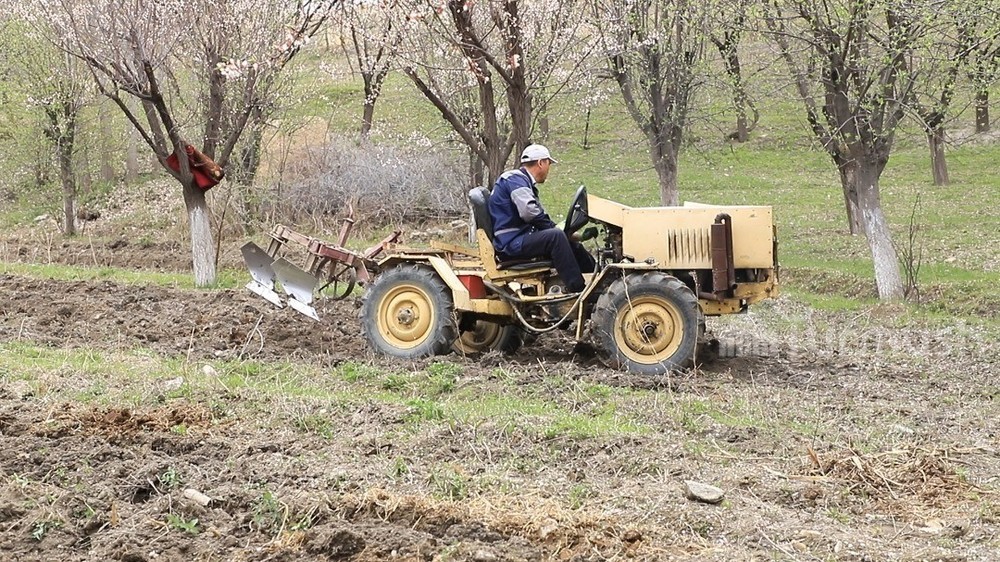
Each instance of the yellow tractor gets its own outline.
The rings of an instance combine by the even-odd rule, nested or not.
[[[352,285],[355,279],[368,280],[360,312],[365,339],[380,354],[409,359],[457,352],[469,354],[494,350],[513,353],[527,336],[559,329],[571,331],[577,341],[591,341],[607,364],[634,373],[654,375],[690,367],[705,329],[705,317],[744,312],[750,304],[778,295],[777,239],[770,206],[717,206],[686,203],[683,207],[634,208],[591,195],[582,187],[576,192],[563,226],[569,235],[593,222],[601,232],[592,244],[598,267],[585,275],[585,291],[567,295],[550,262],[541,260],[498,261],[492,243],[492,227],[487,207],[488,189],[476,188],[468,194],[476,224],[477,248],[433,241],[429,248],[398,247],[390,240],[359,255],[346,251],[347,258],[323,267],[315,249],[332,248],[311,240],[310,261],[303,271],[276,257],[275,244],[265,252],[251,243],[243,248],[255,280],[248,287],[281,306],[283,299],[273,292],[274,269],[284,272],[276,277],[288,295],[288,304],[316,318],[310,304],[314,289],[337,281],[331,274],[346,263]]]

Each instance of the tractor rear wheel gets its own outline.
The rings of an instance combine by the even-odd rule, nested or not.
[[[397,266],[383,273],[374,281],[365,295],[360,315],[365,337],[374,350],[389,356],[411,359],[448,353],[458,334],[450,291],[443,281],[430,269],[411,264]]]
[[[463,331],[453,345],[453,349],[459,354],[468,355],[482,353],[495,350],[505,353],[512,353],[517,351],[523,343],[523,337],[521,329],[513,324],[502,324],[486,320],[475,320],[475,324],[471,329]]]
[[[689,367],[693,362],[698,337],[701,312],[697,298],[690,288],[676,278],[662,272],[652,271],[641,273],[633,273],[615,281],[599,298],[592,317],[596,343],[609,366],[645,375],[657,375]]]

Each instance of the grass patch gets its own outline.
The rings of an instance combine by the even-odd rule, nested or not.
[[[0,262],[0,274],[9,274],[38,279],[49,279],[61,281],[85,281],[104,280],[122,284],[139,285],[153,285],[184,289],[196,289],[192,274],[188,272],[169,273],[105,267],[85,267],[54,264],[43,264]],[[225,269],[218,272],[216,284],[201,289],[231,289],[244,285],[249,275],[244,271]]]

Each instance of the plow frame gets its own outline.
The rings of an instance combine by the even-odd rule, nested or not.
[[[401,231],[397,230],[388,235],[377,244],[361,252],[355,252],[344,247],[354,224],[352,208],[349,217],[344,219],[336,244],[328,243],[320,239],[305,235],[283,225],[275,225],[269,233],[270,240],[266,251],[252,241],[242,246],[241,251],[252,278],[246,288],[281,308],[287,305],[315,320],[320,320],[312,304],[316,293],[322,293],[332,286],[332,291],[324,295],[337,301],[350,295],[357,283],[367,284],[378,272],[379,266],[375,259],[400,238]],[[304,249],[306,254],[303,266],[298,266],[282,256],[287,245]],[[285,293],[284,297],[276,292],[276,281]]]

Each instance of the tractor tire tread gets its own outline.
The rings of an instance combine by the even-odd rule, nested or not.
[[[407,359],[413,359],[446,354],[451,352],[451,346],[458,336],[458,329],[450,290],[432,268],[416,264],[401,264],[383,272],[369,285],[363,296],[359,314],[364,338],[373,350],[383,355]],[[397,283],[402,281],[412,283],[421,287],[427,294],[434,309],[438,320],[435,325],[430,327],[431,335],[427,341],[412,349],[401,349],[393,346],[382,337],[378,329],[378,315],[379,299]]]
[[[593,332],[601,357],[608,366],[643,375],[660,375],[670,371],[680,371],[688,368],[693,364],[696,348],[703,324],[703,317],[697,297],[684,282],[662,271],[649,271],[641,273],[625,274],[610,285],[598,298],[592,317]],[[631,296],[650,293],[659,294],[674,304],[682,315],[684,334],[676,352],[663,361],[652,364],[639,363],[624,356],[618,349],[614,332],[619,309]]]

